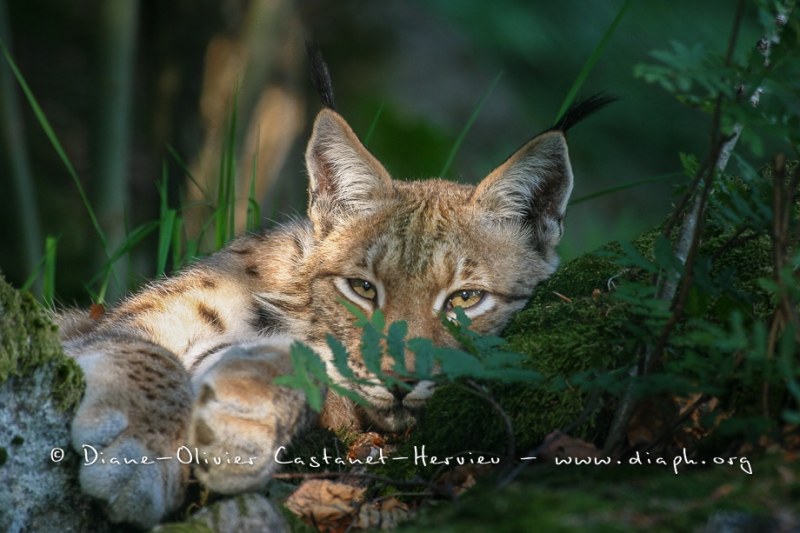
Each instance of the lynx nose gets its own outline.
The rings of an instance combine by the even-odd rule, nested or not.
[[[418,380],[407,378],[401,378],[399,379],[403,384],[396,384],[389,388],[389,392],[393,395],[398,402],[402,403],[405,397],[411,392],[418,382]]]

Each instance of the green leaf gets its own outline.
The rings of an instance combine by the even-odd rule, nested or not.
[[[467,122],[460,132],[449,152],[445,162],[439,174],[440,177],[445,178],[467,134],[471,128],[480,112],[497,84],[503,76],[503,72],[499,72],[490,84],[486,91],[482,96],[470,116]]]
[[[405,340],[408,330],[407,325],[405,321],[399,321],[393,323],[389,326],[386,339],[388,355],[393,358],[394,362],[393,371],[401,376],[405,376],[407,372],[405,361]]]
[[[289,375],[276,377],[273,382],[278,385],[301,389],[305,395],[310,407],[316,412],[320,412],[324,402],[323,389],[330,381],[325,371],[324,364],[319,357],[311,348],[300,342],[294,342],[290,348],[290,356],[292,361],[294,373]]]
[[[31,107],[37,120],[70,176],[79,194],[97,235],[100,240],[104,252],[108,257],[108,249],[106,237],[89,202],[76,171],[61,144],[55,132],[38,103],[34,95],[3,42],[0,42],[0,48],[8,63]]]
[[[382,354],[381,337],[373,328],[367,327],[362,331],[361,345],[362,359],[367,370],[378,377],[382,374],[381,365]]]
[[[344,345],[340,341],[330,334],[326,335],[326,342],[331,349],[333,356],[334,365],[341,375],[346,379],[351,379],[355,377],[353,371],[349,365],[349,355]]]
[[[543,381],[543,376],[539,373],[533,370],[520,368],[498,368],[496,369],[487,369],[483,370],[480,379],[496,380],[508,383],[521,383],[534,384]]]
[[[382,335],[385,328],[385,317],[383,313],[380,308],[374,309],[374,311],[370,320],[372,326],[378,333]]]
[[[632,0],[626,0],[617,13],[614,19],[592,51],[589,57],[582,67],[578,75],[569,90],[560,108],[556,117],[556,122],[561,118],[572,103],[594,67],[627,11],[632,4]]]
[[[679,156],[682,168],[685,175],[691,178],[697,175],[699,168],[699,163],[695,155],[681,152],[680,151]]]
[[[676,273],[680,275],[683,269],[683,265],[675,256],[670,242],[665,235],[659,235],[654,242],[654,252],[655,264],[659,267]]]
[[[471,325],[471,321],[462,308],[457,307],[452,310],[455,316],[455,320],[452,320],[446,313],[442,313],[440,319],[445,328],[462,347],[469,352],[474,354],[478,352],[474,339],[475,335],[467,328]]]
[[[370,407],[370,403],[362,396],[356,392],[352,390],[342,386],[335,383],[331,383],[330,386],[331,391],[343,397],[347,398],[364,407]]]
[[[435,360],[438,362],[443,373],[450,379],[455,379],[461,377],[481,378],[484,368],[479,359],[471,354],[459,349],[447,347],[436,347],[434,354]]]
[[[343,298],[340,298],[339,301],[350,313],[356,317],[355,326],[361,328],[370,322],[361,308],[349,301]]]
[[[625,240],[619,242],[624,254],[621,260],[627,266],[632,266],[640,268],[647,272],[654,273],[658,271],[659,268],[641,254],[630,241],[623,241]]]
[[[431,340],[420,338],[414,338],[407,341],[407,347],[415,354],[415,374],[420,380],[427,379],[431,379],[433,371],[433,352],[434,348]]]

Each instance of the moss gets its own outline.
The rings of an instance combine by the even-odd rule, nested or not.
[[[56,378],[53,383],[54,398],[61,409],[66,410],[76,407],[83,393],[83,378],[79,367],[72,359],[65,356],[61,348],[57,328],[46,312],[34,299],[30,293],[15,290],[0,276],[0,385],[12,376],[24,376],[35,368],[48,364],[56,365]]]
[[[595,252],[582,256],[564,265],[548,280],[539,286],[526,309],[516,315],[504,333],[511,349],[528,357],[528,365],[545,376],[545,384],[488,384],[488,390],[511,420],[517,454],[532,449],[551,431],[568,426],[578,419],[587,405],[588,394],[571,382],[577,374],[604,369],[626,367],[635,352],[636,338],[631,329],[637,318],[630,306],[608,292],[610,278],[618,285],[628,280],[646,281],[650,274],[635,268],[623,269],[612,260],[621,250],[620,244],[612,243]],[[504,455],[508,449],[509,439],[502,419],[489,403],[455,383],[438,388],[409,441],[398,453],[413,453],[413,446],[425,445],[428,452],[443,455],[472,450],[486,451]],[[757,279],[769,274],[770,242],[765,236],[734,247],[714,261],[715,274],[730,268],[731,285],[722,297],[712,294],[695,312],[708,319],[726,323],[731,309],[747,309],[750,315],[765,316],[769,300],[758,285]],[[590,405],[584,423],[571,431],[573,436],[601,442],[613,405],[612,400]],[[710,227],[701,246],[701,254],[708,255],[724,243],[730,236],[717,228]],[[646,257],[652,257],[654,244],[661,230],[657,227],[639,236],[632,244]],[[410,463],[399,461],[389,466],[389,475],[408,478],[421,473]],[[731,300],[730,292],[739,295]]]
[[[488,383],[490,393],[511,420],[517,453],[527,451],[539,443],[543,437],[555,429],[565,427],[579,416],[586,402],[586,395],[567,382],[555,387],[552,380],[597,367],[614,365],[630,351],[623,332],[628,316],[627,308],[607,296],[608,280],[620,274],[620,269],[608,256],[619,248],[611,244],[596,254],[587,254],[564,265],[555,275],[538,287],[529,305],[512,320],[504,335],[512,350],[528,356],[528,366],[544,375],[551,385]],[[502,418],[488,402],[457,383],[439,387],[429,402],[410,441],[400,452],[411,453],[414,445],[425,445],[428,452],[443,455],[472,450],[486,451],[502,455],[508,452],[509,439]],[[597,410],[574,434],[587,437],[594,431],[599,414]],[[405,461],[391,464],[391,475],[412,475],[414,466]]]
[[[291,460],[296,458],[305,459],[306,465],[294,464],[289,464],[282,467],[280,472],[287,473],[306,473],[310,471],[308,464],[309,458],[314,457],[321,459],[323,452],[323,448],[327,449],[328,455],[332,457],[340,457],[346,454],[347,446],[341,437],[332,431],[325,428],[315,427],[315,428],[298,436],[290,443],[282,457],[284,460]]]
[[[581,256],[559,267],[553,276],[540,285],[536,290],[527,308],[529,310],[537,305],[564,301],[558,294],[565,296],[570,299],[578,297],[589,297],[595,289],[605,292],[608,286],[608,280],[620,273],[620,267],[612,262],[609,255],[620,252],[619,244],[612,243],[595,252]],[[509,328],[510,331],[519,320],[515,320]]]
[[[771,517],[786,513],[791,516],[796,508],[797,489],[788,477],[800,474],[798,462],[788,464],[779,455],[752,462],[753,476],[742,472],[738,463],[705,467],[682,468],[676,476],[671,467],[639,466],[596,467],[543,464],[529,468],[522,477],[500,492],[488,480],[453,504],[427,507],[418,519],[400,530],[406,532],[481,532],[490,527],[493,532],[531,531],[639,531],[645,528],[652,531],[681,531],[718,530],[710,525],[716,520],[735,515],[740,527],[734,530],[778,530],[782,528]]]

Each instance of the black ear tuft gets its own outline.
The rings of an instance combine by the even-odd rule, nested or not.
[[[577,123],[611,103],[618,99],[601,92],[593,95],[585,99],[579,100],[572,104],[551,129],[551,131],[556,130],[566,132]]]
[[[307,42],[306,46],[309,59],[312,80],[319,95],[323,105],[328,108],[335,110],[334,96],[330,74],[326,63],[323,57],[319,46],[311,42]]]

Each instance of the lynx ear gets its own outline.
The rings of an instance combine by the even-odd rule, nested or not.
[[[329,109],[323,109],[317,117],[306,152],[306,163],[309,176],[309,205],[308,214],[318,232],[325,234],[338,222],[354,214],[364,214],[375,210],[391,189],[391,179],[384,167],[370,154],[341,116]]]
[[[566,141],[561,131],[548,131],[534,138],[515,153],[504,163],[487,176],[477,187],[472,196],[472,203],[477,208],[501,219],[517,219],[531,227],[534,232],[535,245],[547,260],[554,259],[554,248],[561,238],[562,224],[573,183],[573,178]]]

